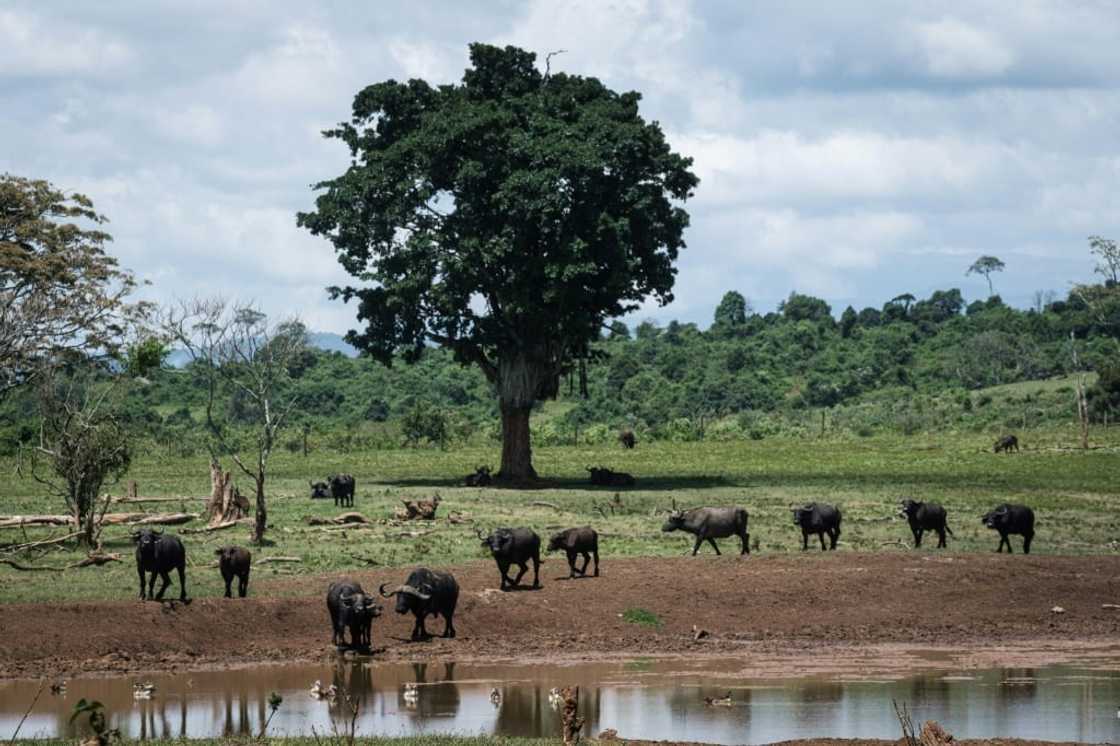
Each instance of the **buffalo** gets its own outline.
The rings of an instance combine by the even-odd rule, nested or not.
[[[915,541],[915,548],[920,547],[924,531],[936,531],[939,537],[938,548],[946,548],[946,533],[953,535],[952,531],[947,525],[946,511],[940,504],[934,503],[918,502],[911,499],[905,499],[901,501],[899,515],[907,518]]]
[[[136,562],[140,585],[140,599],[153,598],[160,601],[171,582],[169,574],[172,569],[177,570],[180,586],[180,601],[188,603],[185,580],[186,553],[180,538],[172,534],[164,534],[159,530],[144,528],[131,535],[136,546]],[[163,585],[153,597],[153,591],[157,573],[160,577]],[[151,573],[145,593],[145,572]]]
[[[981,520],[987,528],[998,531],[1000,535],[1000,542],[996,551],[1001,553],[1006,543],[1008,553],[1012,553],[1012,548],[1008,536],[1012,534],[1023,535],[1023,554],[1029,554],[1034,532],[1035,517],[1032,508],[1022,505],[1004,503],[984,515]]]
[[[551,536],[547,548],[547,552],[565,550],[570,568],[570,573],[569,577],[573,578],[577,575],[586,576],[587,568],[593,554],[595,563],[594,576],[599,577],[598,533],[590,527],[568,528]],[[583,558],[583,567],[577,571],[576,566],[576,557],[581,554]]]
[[[810,503],[800,508],[791,508],[793,516],[793,523],[801,528],[803,536],[803,551],[808,550],[808,537],[812,534],[818,535],[822,551],[826,551],[825,538],[826,533],[831,541],[828,549],[835,550],[841,531],[841,513],[838,507],[822,503]]]
[[[352,507],[354,503],[355,482],[354,477],[348,474],[337,474],[329,476],[326,481],[314,482],[310,483],[312,499],[320,499],[333,498],[336,507]]]
[[[592,485],[617,487],[624,486],[634,486],[636,482],[635,478],[630,474],[623,472],[616,472],[608,468],[587,467],[586,469],[589,473],[589,480]]]
[[[738,536],[741,541],[741,555],[750,553],[750,537],[748,531],[748,512],[742,507],[702,507],[688,510],[672,510],[662,528],[663,533],[680,530],[693,534],[696,538],[692,554],[696,556],[702,543],[708,541],[717,554],[721,553],[714,539]]]
[[[474,473],[466,476],[464,480],[465,487],[484,487],[492,485],[491,467],[483,465],[478,467]]]
[[[540,552],[540,537],[529,528],[499,528],[484,536],[480,530],[477,534],[483,545],[489,548],[501,574],[501,589],[505,591],[507,584],[512,588],[516,588],[527,571],[529,559],[533,561],[534,580],[532,588],[540,588],[539,578]],[[511,581],[508,576],[508,569],[513,564],[517,564],[520,570],[516,578]]]
[[[371,627],[373,619],[381,615],[383,609],[373,596],[365,593],[360,584],[350,579],[346,579],[330,584],[326,599],[332,623],[332,643],[341,648],[345,643],[345,631],[349,628],[352,648],[369,649],[371,642]]]
[[[1001,437],[996,441],[993,447],[994,453],[1009,453],[1013,450],[1019,452],[1019,443],[1018,438],[1014,435],[1010,434]]]
[[[453,618],[459,594],[459,585],[450,573],[419,567],[410,573],[405,583],[391,592],[386,592],[386,583],[380,586],[379,591],[382,596],[388,598],[396,596],[395,610],[398,614],[413,613],[415,621],[411,636],[412,641],[428,639],[430,635],[425,628],[425,617],[440,615],[445,618],[445,629],[442,636],[453,639],[456,635],[453,623]]]
[[[627,428],[620,432],[618,437],[619,441],[625,449],[631,449],[635,448],[637,441],[635,433],[631,429]]]
[[[221,574],[225,583],[225,598],[232,598],[231,588],[232,580],[237,576],[238,582],[238,593],[241,598],[246,597],[251,565],[251,552],[243,547],[233,546],[225,546],[214,551],[219,558],[219,565]]]

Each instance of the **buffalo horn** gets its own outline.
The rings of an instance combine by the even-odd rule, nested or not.
[[[384,583],[379,587],[379,591],[382,596],[388,598],[394,595],[399,592],[399,588],[391,593],[385,593],[385,587],[389,584]]]
[[[399,587],[398,592],[414,596],[425,601],[431,598],[430,594],[425,594],[409,585],[403,585]]]

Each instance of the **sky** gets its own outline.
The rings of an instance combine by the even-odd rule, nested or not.
[[[49,180],[61,188],[85,193],[109,219],[115,255],[149,285],[144,295],[158,301],[217,295],[255,303],[274,316],[299,315],[314,330],[343,332],[354,325],[354,308],[328,299],[325,287],[348,282],[328,243],[295,226],[295,213],[313,206],[312,183],[339,175],[349,162],[343,144],[322,138],[320,131],[348,118],[353,97],[363,86],[391,78],[456,83],[468,63],[468,43],[512,44],[544,54],[562,49],[552,69],[597,77],[612,89],[641,91],[643,117],[660,122],[674,150],[693,158],[700,185],[686,206],[691,216],[672,305],[643,307],[633,318],[708,324],[723,292],[738,289],[763,313],[794,291],[825,298],[838,316],[845,306],[878,306],[905,291],[924,298],[936,289],[959,287],[969,300],[987,297],[987,282],[964,272],[982,254],[996,255],[1007,265],[992,281],[1006,302],[1028,307],[1036,290],[1064,291],[1093,277],[1088,235],[1120,236],[1120,4],[1085,0],[929,2],[562,0],[502,2],[326,2],[231,0],[85,2],[0,0],[0,171]]]

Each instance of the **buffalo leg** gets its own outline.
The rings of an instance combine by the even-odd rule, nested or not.
[[[696,556],[698,552],[700,547],[704,540],[701,536],[697,536],[692,553],[693,556]]]
[[[138,572],[140,584],[140,600],[146,600],[145,585],[145,573],[142,569],[138,569]]]
[[[808,545],[808,539],[809,533],[804,531],[803,532],[803,551],[807,551]]]
[[[528,570],[528,563],[527,562],[523,563],[519,563],[520,570],[512,582],[512,585],[515,587],[519,586],[521,580]]]
[[[443,635],[444,638],[454,638],[456,635],[453,623],[453,613],[444,613],[445,623],[445,629]]]
[[[567,550],[567,559],[569,564],[570,570],[569,578],[573,578],[577,575],[576,564],[577,552],[573,550]]]
[[[717,555],[720,555],[721,553],[716,543],[713,538],[710,537],[706,539],[711,545],[715,551]]]
[[[178,566],[177,570],[180,587],[180,601],[186,603],[188,599],[185,583],[185,563]]]
[[[239,596],[242,598],[246,597],[247,593],[247,589],[249,580],[249,572],[245,572],[239,579]]]
[[[940,528],[938,531],[939,539],[938,548],[943,548],[947,547],[946,537],[946,533],[944,528]]]
[[[165,570],[161,570],[159,574],[161,581],[161,587],[156,595],[156,599],[162,600],[165,592],[171,583],[170,574]]]
[[[745,532],[740,536],[741,540],[741,555],[750,554],[750,537],[749,533]]]
[[[825,532],[822,531],[817,534],[820,542],[822,551],[826,551]]]
[[[591,561],[591,557],[589,553],[585,551],[586,552],[582,552],[583,563],[582,567],[579,572],[581,576],[586,576],[588,567]]]
[[[157,578],[157,574],[154,570],[149,574],[148,591],[148,599],[155,599],[154,592],[154,586]]]
[[[501,576],[501,588],[504,590],[507,584],[512,584],[508,576],[509,564],[508,562],[499,562],[498,566]]]
[[[597,546],[593,549],[594,562],[595,566],[594,571],[594,576],[599,578],[599,555],[598,551]]]
[[[1023,550],[1023,554],[1030,554],[1030,548],[1034,533],[1032,532],[1024,533]]]
[[[921,546],[921,542],[923,533],[921,529],[913,531],[913,535],[915,543],[915,548],[919,548]]]
[[[225,584],[225,592],[224,597],[229,598],[233,597],[232,596],[231,588],[233,577],[232,573],[227,575],[224,575],[223,579]]]
[[[532,558],[534,570],[534,577],[533,588],[540,588],[539,575],[539,569],[540,561],[539,554],[535,554]]]

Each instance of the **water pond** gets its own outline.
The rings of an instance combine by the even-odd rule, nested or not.
[[[43,693],[21,730],[21,738],[73,736],[81,732],[68,722],[73,704],[83,697],[104,702],[112,724],[128,739],[256,735],[267,712],[270,692],[284,698],[268,729],[271,735],[309,735],[343,727],[344,705],[314,698],[309,690],[314,681],[349,689],[359,701],[357,732],[364,735],[439,733],[559,736],[559,715],[549,704],[550,688],[578,684],[586,734],[613,727],[622,737],[758,744],[808,737],[895,738],[900,734],[891,701],[908,702],[918,723],[935,718],[959,738],[1017,737],[1059,741],[1120,742],[1120,671],[1061,667],[928,672],[889,680],[838,676],[761,680],[738,668],[703,662],[638,660],[567,665],[389,664],[358,659],[331,665],[284,665],[142,677],[155,686],[151,699],[135,699],[134,686],[139,677],[80,678],[69,681],[64,694]],[[0,682],[0,740],[7,740],[35,696],[37,682]],[[721,699],[730,696],[730,706],[706,705],[705,698]],[[409,683],[417,684],[415,697],[404,695]]]

